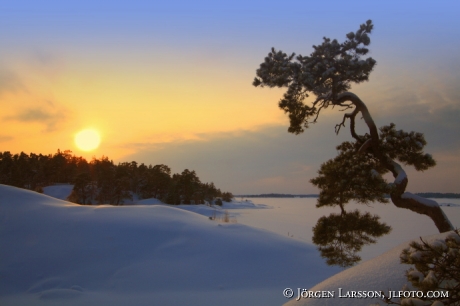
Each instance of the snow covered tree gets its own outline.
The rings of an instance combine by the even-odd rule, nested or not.
[[[455,230],[447,234],[444,238],[440,239],[426,240],[420,239],[421,242],[413,241],[408,248],[404,249],[400,257],[402,263],[414,266],[405,272],[408,280],[413,286],[423,293],[416,296],[411,296],[406,298],[402,298],[400,302],[392,300],[387,300],[387,304],[408,305],[435,306],[460,305],[460,238],[459,231]]]
[[[373,201],[385,202],[384,194],[388,192],[395,207],[408,209],[431,218],[440,232],[453,231],[453,226],[438,205],[406,192],[408,178],[400,163],[407,165],[414,166],[416,170],[423,171],[436,164],[430,155],[423,152],[426,141],[421,133],[397,131],[394,124],[380,128],[380,133],[365,103],[355,94],[348,91],[353,83],[358,84],[367,80],[377,61],[370,57],[364,58],[369,51],[367,47],[370,43],[369,35],[373,29],[372,21],[368,20],[355,32],[351,32],[346,35],[347,39],[342,43],[325,37],[321,45],[313,46],[314,51],[308,56],[283,53],[273,48],[257,71],[253,86],[288,88],[279,102],[279,107],[289,115],[290,122],[289,133],[300,134],[312,123],[316,122],[322,110],[331,107],[351,111],[344,114],[343,119],[335,128],[336,134],[349,121],[350,133],[354,142],[343,143],[339,148],[340,155],[322,165],[318,177],[311,181],[321,189],[319,205],[339,205],[343,210],[343,204],[352,199],[362,203]],[[355,128],[356,118],[362,116],[369,132],[359,136]],[[395,179],[392,183],[387,183],[382,175],[389,171]],[[313,99],[307,100],[311,94]]]

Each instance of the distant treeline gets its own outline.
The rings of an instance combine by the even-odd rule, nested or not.
[[[221,200],[230,201],[233,196],[230,192],[222,192],[212,183],[202,183],[196,173],[187,169],[182,172],[171,175],[171,170],[168,166],[161,164],[153,166],[135,162],[125,162],[115,165],[107,156],[100,159],[94,158],[89,162],[82,157],[77,157],[68,150],[62,151],[58,149],[57,153],[45,155],[32,153],[29,155],[23,152],[13,155],[8,151],[0,152],[0,184],[4,184],[37,191],[43,193],[43,187],[57,183],[73,184],[74,188],[69,200],[81,204],[89,204],[93,203],[121,205],[125,199],[132,199],[133,194],[137,194],[141,198],[149,198],[154,197],[170,204],[202,204],[206,202],[221,204]]]
[[[246,195],[236,195],[236,197],[256,198],[314,198],[318,197],[318,194],[300,194],[296,195],[292,194],[285,194],[271,193],[270,194],[266,194]]]
[[[252,198],[316,198],[320,195],[316,194],[285,194],[272,193],[268,194],[264,194],[246,195],[235,195],[235,197]],[[414,193],[417,195],[427,198],[460,198],[460,194],[456,193],[441,193],[430,192],[426,193]],[[385,197],[389,198],[391,196],[387,195]]]
[[[429,192],[425,193],[416,193],[416,195],[427,198],[460,198],[460,194],[456,193],[442,193]]]

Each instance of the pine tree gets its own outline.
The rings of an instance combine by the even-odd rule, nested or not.
[[[385,202],[384,194],[388,192],[393,203],[396,207],[408,209],[420,214],[424,214],[431,218],[440,232],[453,230],[452,225],[438,205],[426,205],[424,200],[405,192],[408,182],[408,178],[400,163],[414,167],[419,172],[434,166],[435,162],[431,156],[422,152],[426,143],[422,133],[397,131],[393,123],[380,129],[380,133],[365,103],[355,94],[348,91],[353,83],[357,84],[367,81],[376,63],[372,57],[363,58],[369,53],[370,35],[374,27],[370,19],[355,32],[348,33],[343,43],[325,37],[321,45],[313,46],[314,51],[308,56],[282,53],[273,48],[257,70],[253,86],[288,88],[279,102],[279,107],[289,115],[290,125],[287,132],[300,134],[313,123],[317,121],[322,110],[332,107],[351,111],[344,114],[343,119],[335,128],[337,134],[348,120],[353,142],[344,143],[340,146],[338,156],[322,165],[318,177],[311,181],[321,189],[319,205],[341,205],[353,199],[359,202],[376,201]],[[358,115],[362,116],[369,132],[359,136],[355,128],[356,119]],[[389,171],[394,177],[393,183],[387,183],[381,175]],[[315,96],[313,101],[306,99],[311,95]]]
[[[441,306],[445,305],[460,306],[460,239],[459,230],[455,230],[446,235],[444,238],[427,241],[420,238],[420,242],[413,241],[408,248],[404,249],[400,257],[402,263],[414,266],[405,272],[408,280],[415,288],[423,293],[413,297],[402,298],[400,302],[391,300],[387,300],[388,304],[431,306]],[[433,292],[437,293],[435,296]]]

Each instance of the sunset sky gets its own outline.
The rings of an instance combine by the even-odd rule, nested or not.
[[[107,156],[116,162],[133,161],[148,164],[167,164],[175,174],[186,169],[195,170],[203,182],[214,182],[217,187],[235,193],[318,193],[308,181],[315,176],[320,164],[336,154],[335,146],[350,137],[347,129],[335,136],[334,125],[341,121],[342,112],[328,110],[303,134],[296,136],[287,132],[288,118],[277,106],[283,90],[252,87],[255,72],[272,47],[291,53],[309,55],[324,36],[344,41],[346,33],[357,30],[360,24],[371,18],[375,26],[371,36],[370,55],[378,62],[368,82],[351,88],[363,99],[379,127],[394,122],[397,129],[412,130],[424,133],[428,144],[426,152],[431,153],[439,165],[421,174],[406,168],[409,175],[408,191],[460,192],[460,1],[383,2],[367,1],[61,1],[0,1],[0,151],[49,154],[68,149],[85,158]],[[88,127],[100,132],[101,142],[97,149],[87,152],[76,147],[73,136]]]

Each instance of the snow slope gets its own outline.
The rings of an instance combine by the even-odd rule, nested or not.
[[[334,291],[334,298],[298,298],[298,290],[295,290],[295,295],[292,300],[284,305],[287,306],[323,306],[327,305],[342,306],[352,305],[356,306],[377,305],[388,305],[380,298],[351,298],[351,291],[379,292],[382,291],[388,296],[390,290],[395,291],[403,290],[405,286],[414,290],[410,283],[406,280],[405,273],[412,265],[400,264],[400,255],[403,249],[409,246],[410,240],[375,258],[343,271],[318,284],[312,288],[305,288],[309,291]],[[423,241],[430,242],[439,239],[444,239],[450,232],[423,237]],[[394,301],[400,301],[395,298]]]
[[[59,185],[54,185],[43,187],[43,193],[52,197],[63,200],[66,200],[67,198],[71,193],[74,185],[68,184],[57,184]]]
[[[238,224],[221,224],[199,214],[163,205],[103,206],[81,206],[23,189],[0,185],[0,305],[280,305],[286,301],[281,293],[285,287],[310,287],[336,273],[340,269],[326,266],[314,246],[265,231]]]
[[[399,246],[375,258],[343,271],[311,288],[305,288],[311,291],[334,291],[334,298],[317,299],[313,298],[302,298],[298,301],[295,300],[299,297],[295,290],[295,297],[284,306],[301,306],[334,305],[340,306],[353,305],[355,306],[376,304],[387,305],[381,299],[361,298],[363,299],[353,298],[339,298],[339,288],[342,289],[342,296],[346,296],[347,291],[383,291],[387,294],[389,290],[401,290],[407,281],[403,272],[410,267],[407,265],[401,265],[399,256],[404,248],[408,246],[408,242]]]

